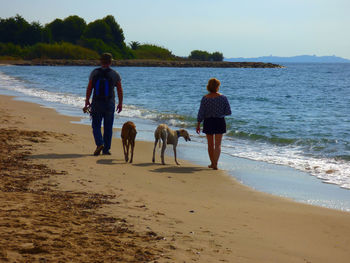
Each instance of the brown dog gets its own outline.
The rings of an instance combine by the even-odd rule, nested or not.
[[[124,153],[126,163],[127,161],[128,163],[129,150],[130,145],[131,147],[131,152],[130,163],[134,162],[133,161],[133,157],[135,142],[135,138],[137,133],[135,124],[133,122],[129,121],[123,124],[121,132],[121,136],[122,140]]]

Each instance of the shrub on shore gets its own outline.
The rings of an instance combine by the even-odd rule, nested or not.
[[[16,45],[12,43],[0,43],[0,56],[3,57],[4,57],[23,58],[23,54],[24,54],[23,48],[19,45]]]
[[[131,49],[131,53],[132,53],[134,58],[139,59],[151,59],[170,60],[174,60],[176,57],[167,49],[156,45],[150,44],[141,44],[143,45],[138,45],[136,49]]]
[[[38,58],[43,59],[99,59],[99,54],[95,51],[79,46],[68,43],[63,42],[61,43],[48,44],[42,43],[38,43],[32,46],[27,46],[23,47],[9,43],[5,44],[0,42],[0,56],[5,58],[6,57],[10,57],[20,59],[34,59]]]
[[[43,59],[98,59],[100,54],[104,52],[109,52],[113,55],[114,59],[123,59],[127,58],[144,59],[173,60],[176,58],[169,50],[155,45],[147,44],[141,45],[135,50],[125,47],[122,49],[115,45],[108,45],[99,39],[84,39],[80,41],[81,45],[76,45],[65,42],[49,44],[43,43],[38,43],[32,46],[27,46],[23,47],[10,43],[0,43],[0,57],[11,57],[19,59],[34,59],[38,58]]]
[[[99,59],[99,54],[95,51],[79,46],[68,43],[63,42],[63,43],[48,44],[42,43],[38,43],[32,46],[27,48],[24,57],[26,59],[42,58],[57,59]]]
[[[128,51],[129,50],[121,50],[118,46],[114,45],[108,45],[103,41],[100,39],[92,38],[88,39],[84,38],[78,43],[82,46],[90,50],[93,50],[98,53],[101,54],[105,52],[108,52],[112,54],[114,59],[117,59],[130,58],[131,56]]]
[[[223,54],[219,52],[209,53],[207,51],[197,50],[193,50],[189,56],[188,58],[192,60],[207,61],[223,61]]]

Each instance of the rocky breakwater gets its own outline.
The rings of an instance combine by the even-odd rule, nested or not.
[[[283,68],[283,66],[277,64],[257,62],[223,62],[201,61],[179,60],[170,61],[158,60],[113,60],[113,66],[126,67],[183,67],[181,68],[190,67],[188,68],[198,67],[205,68],[203,67],[212,68]],[[34,65],[47,66],[99,66],[99,60],[78,60],[56,59],[35,59],[33,60],[18,60],[0,61],[0,64],[6,64],[26,66]]]
[[[280,65],[270,63],[252,62],[223,62],[201,61],[191,61],[187,60],[175,61],[171,61],[149,60],[120,60],[113,63],[118,66],[152,67],[199,67],[204,68],[202,67],[213,68],[282,68],[282,66]]]

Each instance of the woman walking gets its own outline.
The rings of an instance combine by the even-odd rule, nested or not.
[[[208,81],[207,88],[209,93],[202,98],[200,106],[198,113],[197,120],[198,121],[196,131],[199,134],[201,130],[200,125],[203,120],[203,133],[205,133],[207,138],[208,148],[208,152],[211,163],[208,167],[217,170],[218,168],[218,161],[220,156],[221,150],[221,143],[223,134],[226,133],[226,124],[224,116],[231,115],[231,110],[230,105],[226,97],[218,92],[221,84],[219,80],[213,78]]]

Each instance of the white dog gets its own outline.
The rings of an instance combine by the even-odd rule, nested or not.
[[[154,145],[152,162],[154,163],[155,161],[155,152],[156,146],[159,140],[159,148],[161,144],[160,139],[163,143],[161,153],[161,160],[163,165],[165,164],[164,159],[164,154],[166,147],[167,144],[172,144],[173,146],[175,161],[178,166],[180,164],[177,162],[176,149],[178,142],[179,137],[183,137],[187,141],[191,141],[190,137],[187,131],[183,129],[177,130],[176,131],[172,130],[165,124],[160,124],[155,131],[154,135],[155,137],[155,141]]]

